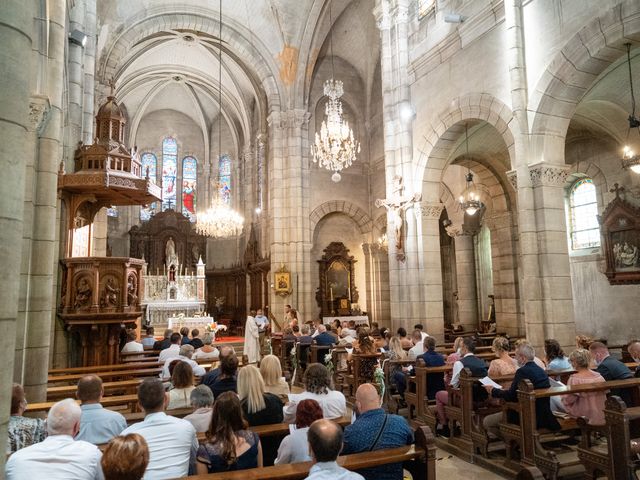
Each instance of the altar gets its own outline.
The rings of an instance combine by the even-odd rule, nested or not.
[[[176,316],[168,319],[168,323],[167,328],[177,331],[182,327],[186,327],[190,330],[196,328],[203,332],[205,331],[205,326],[214,322],[214,318],[209,316],[195,317],[180,317]]]
[[[330,316],[328,317],[323,317],[323,324],[327,325],[328,324],[332,324],[334,320],[339,319],[342,326],[344,322],[354,321],[356,325],[362,325],[369,326],[369,316]]]

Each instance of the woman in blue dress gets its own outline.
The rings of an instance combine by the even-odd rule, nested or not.
[[[197,474],[213,473],[248,469],[262,467],[262,449],[258,435],[248,429],[248,425],[243,416],[240,400],[235,393],[230,391],[222,393],[216,400],[213,407],[211,424],[206,435],[206,442],[199,447],[197,457]]]

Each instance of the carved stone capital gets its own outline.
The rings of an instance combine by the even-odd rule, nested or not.
[[[568,172],[569,166],[563,166],[551,165],[543,163],[539,163],[534,165],[529,166],[530,177],[532,186],[535,188],[541,186],[553,186],[560,187],[564,186]]]
[[[389,9],[389,4],[388,0],[380,0],[376,6],[373,11],[374,17],[379,30],[383,31],[391,29],[391,17]]]
[[[267,121],[270,127],[283,129],[290,128],[300,128],[307,124],[310,118],[310,113],[302,109],[291,110],[282,112],[275,111],[268,115]]]
[[[516,192],[518,187],[517,182],[517,171],[515,170],[511,170],[506,172],[506,175],[509,182]]]
[[[50,108],[50,103],[48,97],[39,95],[35,95],[30,98],[29,107],[29,119],[31,131],[39,131],[43,126]]]
[[[444,208],[444,203],[421,202],[415,206],[416,216],[420,216],[423,218],[439,219]]]

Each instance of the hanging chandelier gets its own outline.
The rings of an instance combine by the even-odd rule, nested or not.
[[[324,82],[324,95],[329,98],[325,107],[326,118],[322,123],[320,131],[315,133],[315,141],[311,148],[312,160],[324,168],[334,172],[331,178],[335,182],[339,182],[341,178],[340,172],[352,165],[360,151],[360,143],[354,139],[353,132],[343,116],[342,103],[340,99],[343,94],[343,82],[335,79],[335,73],[332,36],[333,28],[330,2],[329,7],[330,31],[330,49],[332,73],[332,78]]]
[[[211,207],[204,212],[198,213],[195,227],[198,234],[214,238],[225,238],[240,235],[243,229],[244,219],[239,213],[234,210],[222,199],[220,186],[218,184],[216,197],[213,201]],[[220,111],[218,126],[218,152],[220,156],[222,152],[221,139],[222,115],[222,50],[221,46],[222,42],[222,0],[219,0],[219,10],[220,14],[219,31],[219,82],[218,103]]]
[[[464,192],[459,198],[459,202],[460,206],[468,215],[473,216],[484,207],[473,181],[473,174],[469,168],[465,177],[466,183],[466,187]],[[468,127],[465,123],[466,160],[469,161]]]
[[[630,55],[631,43],[626,44],[627,54],[627,59],[631,97],[631,112],[628,118],[629,127],[627,133],[627,144],[628,142],[629,134],[632,129],[639,129],[640,133],[640,120],[635,115],[636,104],[635,99]],[[626,144],[623,149],[622,164],[623,168],[629,169],[635,173],[640,175],[640,155],[637,154]]]

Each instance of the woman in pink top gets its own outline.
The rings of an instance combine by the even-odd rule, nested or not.
[[[595,392],[563,395],[561,399],[567,413],[573,417],[585,416],[591,425],[601,425],[605,424],[604,411],[606,397],[606,391]],[[598,373],[589,369],[591,360],[591,356],[588,350],[580,349],[573,351],[569,359],[571,364],[576,371],[569,379],[567,383],[569,386],[605,382],[605,379]]]
[[[488,371],[488,377],[493,378],[514,374],[517,368],[517,366],[513,358],[509,357],[510,344],[508,339],[497,335],[492,344],[492,350],[495,354],[497,358],[491,361]]]

